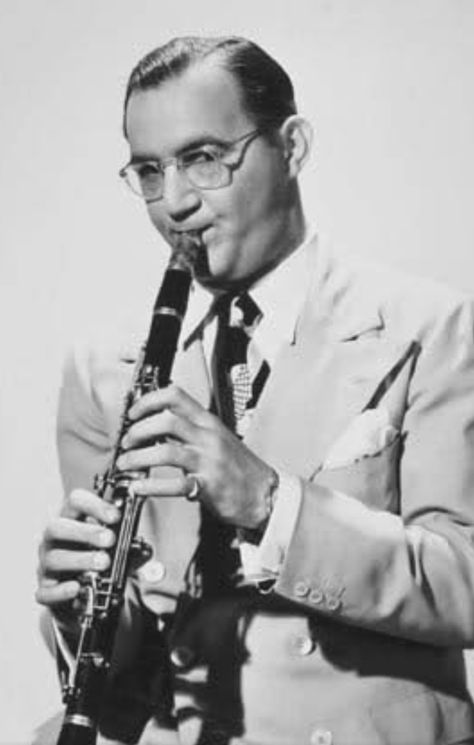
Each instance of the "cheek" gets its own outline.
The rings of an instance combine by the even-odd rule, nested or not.
[[[162,210],[157,203],[150,203],[145,205],[146,207],[149,218],[156,229],[163,235],[164,233],[164,227],[165,223]]]
[[[240,218],[241,228],[244,231],[259,225],[263,227],[279,215],[281,206],[284,202],[284,192],[281,175],[278,171],[270,170],[265,170],[256,173],[238,188],[233,199],[233,213],[236,218]]]

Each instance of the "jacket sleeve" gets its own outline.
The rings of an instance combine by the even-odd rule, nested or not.
[[[57,443],[61,475],[66,495],[74,488],[92,489],[95,474],[103,472],[107,466],[114,442],[114,428],[118,430],[119,418],[118,410],[115,423],[107,422],[103,405],[96,389],[98,384],[102,389],[110,390],[109,398],[114,391],[119,401],[125,396],[126,387],[125,380],[116,382],[108,370],[113,363],[98,359],[94,352],[84,345],[74,349],[68,357],[65,364],[59,399],[57,423]]]
[[[422,642],[450,646],[474,646],[474,368],[473,315],[471,305],[465,302],[438,319],[419,341],[420,353],[407,382],[401,436],[377,454],[303,483],[303,493],[295,528],[274,590],[310,609],[368,629]],[[383,496],[390,487],[396,491],[398,498],[387,507]]]

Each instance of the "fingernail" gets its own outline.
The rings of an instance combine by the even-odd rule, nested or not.
[[[126,435],[122,438],[121,442],[121,446],[124,450],[125,449],[128,447],[129,443],[129,439],[128,435]]]
[[[119,456],[117,459],[116,463],[116,467],[120,470],[124,470],[124,460],[125,460],[123,456]]]

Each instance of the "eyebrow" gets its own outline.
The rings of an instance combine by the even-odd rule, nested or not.
[[[227,146],[231,144],[233,140],[225,140],[214,135],[206,135],[189,141],[176,150],[173,157],[178,157],[183,154],[196,150],[207,145]],[[159,158],[155,155],[137,154],[130,159],[130,164],[137,164],[151,161],[160,163],[159,162],[166,159]]]

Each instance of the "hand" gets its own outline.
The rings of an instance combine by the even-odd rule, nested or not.
[[[45,529],[39,549],[37,601],[51,609],[58,618],[66,620],[74,615],[71,611],[80,606],[81,583],[79,578],[84,572],[105,569],[109,566],[110,560],[106,549],[113,545],[115,538],[113,531],[106,525],[111,525],[119,519],[119,512],[116,507],[105,502],[94,493],[79,488],[71,492],[64,505],[60,516],[52,520]]]
[[[190,492],[194,480],[190,477],[196,475],[201,486],[198,498],[224,521],[245,528],[259,528],[268,517],[265,497],[273,477],[273,469],[251,452],[217,417],[206,410],[195,400],[176,386],[171,386],[146,394],[130,409],[129,415],[132,423],[122,443],[125,452],[119,458],[117,464],[120,469],[139,469],[160,466],[175,466],[182,470],[175,478],[165,479],[150,477],[136,483],[136,493],[149,496],[184,496]]]

